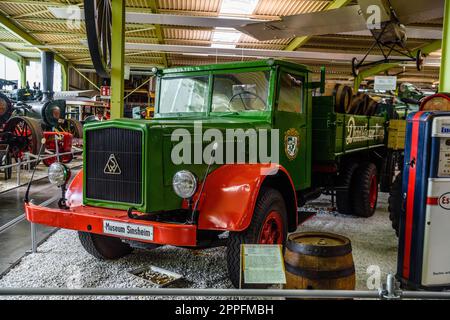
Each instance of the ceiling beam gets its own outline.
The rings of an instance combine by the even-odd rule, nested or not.
[[[316,51],[295,51],[273,50],[248,49],[242,48],[216,48],[201,46],[175,45],[157,44],[125,43],[125,48],[128,50],[141,51],[164,52],[179,53],[217,56],[248,57],[262,57],[283,58],[302,59],[321,60],[335,62],[340,62],[338,61],[349,63],[355,55],[354,53],[324,52]],[[384,59],[384,57],[380,55],[369,55],[366,59],[366,61],[376,61]],[[437,63],[441,60],[437,58],[435,59],[430,57],[426,59],[426,63]],[[358,58],[363,58],[362,54],[355,56]],[[401,58],[397,56],[391,58]]]
[[[36,1],[16,0],[3,0],[0,2],[7,4],[19,4],[28,5],[47,6],[58,6],[65,5],[60,2],[54,1]]]
[[[298,37],[292,40],[289,44],[284,50],[289,51],[294,51],[298,48],[305,44],[311,37],[309,36],[301,36],[303,37]],[[353,0],[335,0],[326,6],[324,10],[325,11],[327,10],[338,9],[345,6],[351,2]]]
[[[30,34],[14,22],[8,17],[4,14],[0,12],[0,24],[11,33],[26,42],[33,46],[40,46],[45,45]],[[55,54],[55,60],[64,66],[67,64],[66,60],[58,54]],[[36,50],[41,51],[40,49],[36,48]]]
[[[7,48],[2,45],[0,45],[0,54],[1,54],[18,63],[23,59],[23,57],[16,53],[12,51],[11,51]]]
[[[406,33],[409,39],[424,39],[435,40],[442,39],[443,32],[442,27],[434,27],[412,26],[406,26]],[[338,34],[340,35],[362,36],[373,37],[369,30],[365,30],[361,31],[340,33]]]

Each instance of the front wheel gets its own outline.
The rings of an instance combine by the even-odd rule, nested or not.
[[[118,238],[102,235],[79,231],[78,233],[80,241],[85,250],[93,256],[99,259],[104,260],[113,260],[118,259],[127,255],[132,252],[132,248],[127,244],[123,242]]]
[[[283,197],[279,191],[271,188],[263,188],[260,192],[254,211],[251,223],[247,229],[241,232],[230,232],[227,245],[227,264],[229,277],[233,285],[238,289],[240,285],[240,274],[241,244],[280,244],[284,246],[287,234],[287,216],[286,206]]]

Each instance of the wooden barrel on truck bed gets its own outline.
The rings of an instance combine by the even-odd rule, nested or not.
[[[324,96],[333,96],[335,99],[335,112],[340,113],[348,113],[351,107],[353,94],[353,91],[351,87],[341,84],[330,84],[332,83],[326,85],[325,92]]]
[[[289,236],[286,246],[285,257],[286,277],[287,283],[285,289],[305,289],[328,290],[354,290],[356,281],[355,276],[355,269],[353,260],[351,243],[348,238],[338,235],[327,233],[318,233],[309,232],[305,233],[297,233]]]

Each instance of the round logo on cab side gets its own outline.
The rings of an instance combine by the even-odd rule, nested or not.
[[[442,195],[441,195],[439,199],[439,206],[444,209],[446,210],[450,210],[450,193],[446,193]]]
[[[292,128],[287,131],[286,131],[284,139],[285,145],[285,152],[288,159],[292,161],[292,160],[297,159],[296,158],[298,154],[300,143],[300,137],[299,133],[296,129]]]

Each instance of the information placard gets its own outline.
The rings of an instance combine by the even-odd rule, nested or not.
[[[392,91],[396,90],[397,82],[397,77],[395,76],[375,76],[374,89],[374,90],[379,91]]]
[[[269,245],[243,244],[241,247],[241,283],[246,284],[286,284],[285,268],[282,250],[282,245]]]

